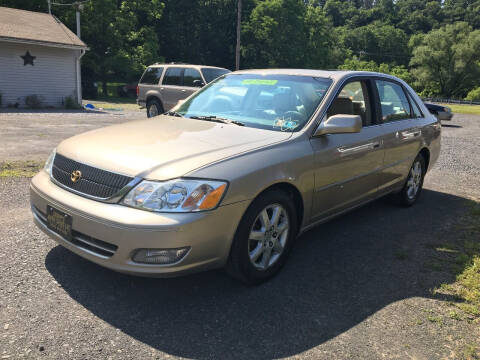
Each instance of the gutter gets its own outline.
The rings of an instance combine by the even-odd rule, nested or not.
[[[77,102],[81,107],[82,103],[82,96],[81,77],[81,58],[85,55],[86,51],[85,49],[81,49],[80,51],[80,55],[76,59],[76,78],[77,98]]]

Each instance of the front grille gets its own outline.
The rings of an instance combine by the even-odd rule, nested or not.
[[[79,232],[72,229],[72,235],[71,239],[66,239],[62,237],[62,239],[77,247],[95,254],[105,258],[109,258],[114,255],[114,254],[118,248],[117,246],[109,243],[89,236],[85,234]],[[32,205],[32,210],[35,215],[40,222],[46,226],[47,226],[47,217],[45,213],[41,211],[36,207]]]
[[[77,162],[59,154],[56,154],[52,168],[52,177],[58,182],[68,188],[87,195],[103,199],[110,198],[130,182],[134,178],[114,173]],[[81,173],[81,177],[76,183],[71,180],[72,172],[79,170]]]

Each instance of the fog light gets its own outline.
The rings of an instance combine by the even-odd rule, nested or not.
[[[133,257],[133,261],[138,263],[157,264],[172,264],[177,262],[184,258],[190,249],[190,247],[182,247],[184,248],[166,249],[138,249]]]

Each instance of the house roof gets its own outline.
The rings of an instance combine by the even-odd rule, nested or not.
[[[87,48],[86,44],[82,41],[60,21],[55,17],[47,13],[42,13],[16,9],[4,7],[0,7],[0,41],[31,43],[48,46],[84,49]]]

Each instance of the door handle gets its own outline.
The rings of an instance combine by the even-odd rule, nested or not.
[[[396,132],[396,137],[401,139],[402,140],[408,140],[421,135],[421,130],[415,130],[411,131]]]
[[[345,155],[353,153],[356,153],[369,150],[372,150],[380,147],[380,142],[370,142],[372,143],[363,144],[358,146],[350,147],[343,147],[337,148],[337,150],[341,155]]]

